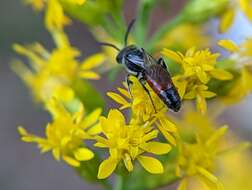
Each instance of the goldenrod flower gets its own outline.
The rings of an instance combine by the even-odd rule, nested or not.
[[[214,174],[216,170],[217,164],[217,160],[225,149],[221,147],[224,141],[225,143],[224,135],[226,134],[228,127],[225,125],[217,129],[210,120],[208,116],[204,116],[196,112],[187,111],[183,119],[180,123],[180,134],[181,138],[179,143],[178,164],[176,174],[182,178],[181,182],[178,188],[179,190],[184,189],[188,189],[189,183],[195,180],[203,182],[207,186],[212,187],[209,189],[215,189],[219,190],[223,189],[223,186],[218,178]]]
[[[210,37],[205,34],[203,26],[194,24],[183,24],[179,25],[171,31],[168,32],[157,45],[158,47],[162,48],[166,47],[166,48],[170,47],[174,47],[182,49],[188,49],[193,46],[198,47],[205,47],[210,44],[209,43]]]
[[[188,99],[192,99],[196,98],[197,102],[197,107],[202,113],[206,113],[206,98],[211,98],[215,96],[215,92],[208,91],[208,87],[207,85],[211,78],[214,78],[220,80],[229,80],[233,78],[232,74],[222,69],[217,68],[216,65],[219,54],[217,53],[212,54],[208,49],[198,51],[194,48],[190,48],[184,55],[180,52],[176,52],[168,49],[163,49],[163,55],[169,58],[180,65],[182,69],[182,73],[174,77],[173,78],[174,83],[177,88],[181,98]]]
[[[240,45],[237,45],[237,44],[230,40],[220,40],[218,43],[219,45],[227,50],[232,53],[230,57],[230,59],[234,60],[236,64],[236,68],[240,75],[236,81],[235,82],[229,93],[223,100],[229,103],[233,103],[238,101],[250,94],[252,91],[252,53],[251,49],[252,39],[250,38],[246,40]]]
[[[113,92],[109,92],[106,94],[116,102],[121,105],[120,109],[122,110],[128,108],[130,108],[132,112],[131,120],[131,124],[143,125],[147,122],[150,122],[157,127],[164,136],[171,144],[176,145],[176,136],[177,132],[176,125],[171,121],[167,115],[167,111],[168,111],[167,107],[151,88],[147,84],[146,86],[149,91],[154,104],[154,107],[150,98],[139,82],[134,76],[129,79],[134,83],[129,87],[127,87],[125,83],[124,86],[126,88],[118,88],[119,94]],[[130,92],[129,93],[128,88],[130,88]]]
[[[226,9],[222,14],[220,20],[219,29],[221,32],[225,32],[230,28],[234,21],[236,15],[239,9],[241,10],[250,21],[252,21],[252,7],[251,0],[229,0],[229,3]]]
[[[250,190],[252,186],[251,177],[251,173],[252,167],[250,157],[251,159],[251,155],[248,151],[246,152],[238,152],[240,153],[224,156],[222,156],[219,160],[221,167],[218,172],[218,177],[221,181],[223,185],[223,189],[226,190],[235,190],[239,189],[246,190]],[[204,184],[194,182],[188,190],[192,189],[193,190],[211,190],[214,189]]]
[[[36,11],[40,11],[44,9],[46,6],[45,21],[46,25],[49,30],[59,29],[62,30],[64,26],[70,23],[70,19],[66,16],[65,16],[63,8],[60,0],[25,0],[25,3],[30,4]],[[65,1],[75,5],[80,5],[84,4],[86,0],[65,0]]]
[[[182,66],[184,74],[182,74],[186,77],[191,77],[195,76],[196,77],[204,84],[208,83],[210,79],[211,78],[215,78],[221,80],[230,80],[232,77],[232,75],[226,71],[221,69],[217,69],[215,65],[216,65],[217,61],[216,61],[220,54],[216,53],[212,54],[208,49],[196,51],[197,50],[193,47],[188,50],[184,56],[182,53],[173,51],[168,49],[164,49],[162,53],[165,56],[178,63]]]
[[[22,140],[29,143],[36,143],[40,149],[42,153],[46,152],[51,151],[54,157],[58,161],[62,159],[70,165],[76,167],[80,166],[80,162],[92,159],[94,154],[90,149],[85,146],[84,141],[85,140],[94,138],[91,136],[100,132],[100,127],[97,123],[99,117],[102,109],[97,109],[88,115],[85,115],[84,109],[82,105],[80,107],[78,111],[73,114],[66,110],[62,104],[55,99],[51,99],[47,104],[47,108],[50,112],[53,117],[53,121],[47,124],[45,131],[46,137],[39,137],[29,133],[23,128],[21,127],[18,128]]]
[[[109,110],[108,118],[102,117],[100,119],[100,124],[102,128],[102,132],[106,137],[98,136],[95,146],[103,148],[109,148],[110,157],[100,164],[98,174],[98,178],[101,179],[107,178],[113,172],[120,161],[123,160],[125,166],[130,173],[134,168],[133,161],[137,159],[144,169],[151,173],[156,174],[163,173],[163,167],[161,163],[156,159],[152,157],[143,155],[146,151],[147,152],[159,155],[168,153],[171,149],[170,145],[165,143],[161,143],[156,141],[150,141],[157,137],[158,131],[154,129],[150,126],[148,122],[144,125],[135,125],[129,124],[128,126],[125,122],[125,119],[121,112],[117,110]]]
[[[53,33],[58,47],[54,49],[50,52],[44,48],[41,44],[37,43],[29,46],[23,46],[16,44],[14,46],[15,51],[21,55],[26,56],[29,60],[29,67],[19,61],[14,63],[13,67],[16,72],[23,80],[26,84],[31,90],[36,100],[41,101],[45,101],[49,99],[53,96],[57,96],[59,98],[66,101],[70,100],[74,97],[74,93],[71,87],[72,82],[76,79],[80,78],[89,79],[99,79],[99,75],[91,70],[100,65],[103,61],[105,59],[103,54],[95,54],[84,60],[80,62],[76,59],[80,56],[80,51],[69,44],[67,37],[64,33],[60,32]]]

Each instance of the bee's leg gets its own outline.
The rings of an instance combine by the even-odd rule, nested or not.
[[[167,70],[167,67],[165,63],[163,58],[159,58],[157,62],[157,63],[163,67],[163,68]]]
[[[155,111],[155,113],[157,113],[156,108],[154,104],[154,102],[149,91],[145,85],[145,80],[141,79],[139,79],[139,81],[142,86],[148,95],[150,99],[152,104]]]
[[[129,73],[126,77],[126,81],[128,88],[129,94],[130,92],[131,99],[133,99],[133,96],[131,92],[131,85],[134,83],[130,80],[129,76],[130,78],[130,74]]]

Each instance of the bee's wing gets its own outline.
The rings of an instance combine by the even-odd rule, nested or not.
[[[149,54],[142,48],[143,54],[143,59],[146,66],[149,66],[157,63],[157,61]]]
[[[139,57],[139,55],[129,55],[129,57],[128,55],[126,59],[128,60],[128,61],[133,63],[137,65],[137,66],[144,67],[144,62],[143,58]]]

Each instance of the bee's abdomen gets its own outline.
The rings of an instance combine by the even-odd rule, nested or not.
[[[155,65],[155,66],[149,68],[145,73],[145,78],[147,82],[149,85],[160,98],[170,109],[177,112],[180,108],[181,104],[181,100],[176,88],[173,84],[169,74],[168,71],[167,71],[160,66],[159,65]]]
[[[171,88],[173,84],[172,83],[170,76],[170,74],[163,68],[159,65],[151,65],[150,67],[146,69],[145,73],[145,77],[148,83],[156,93],[156,91],[160,92],[159,91]]]

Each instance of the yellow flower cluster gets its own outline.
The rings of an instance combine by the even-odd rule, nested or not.
[[[187,50],[184,56],[182,53],[173,51],[168,49],[163,50],[162,54],[167,57],[181,66],[182,73],[177,75],[173,77],[174,84],[178,89],[181,98],[186,99],[195,99],[196,97],[197,103],[197,109],[201,111],[202,113],[206,113],[207,107],[205,98],[213,98],[216,94],[208,90],[208,86],[207,85],[210,79],[214,78],[220,80],[228,80],[232,79],[232,74],[222,69],[216,68],[217,59],[220,55],[217,53],[212,53],[207,49],[197,51],[194,47]]]
[[[22,140],[26,142],[32,143],[36,143],[43,153],[51,151],[55,159],[59,161],[59,160],[63,159],[65,162],[74,167],[79,167],[81,161],[89,160],[93,158],[94,154],[90,149],[85,146],[84,140],[94,139],[92,136],[100,132],[100,127],[97,123],[99,117],[101,113],[101,109],[96,109],[91,113],[87,115],[85,113],[84,108],[81,104],[78,111],[74,113],[71,113],[57,100],[53,98],[45,105],[53,117],[53,121],[47,124],[45,132],[46,137],[44,138],[36,136],[27,132],[24,128],[20,127],[18,129]]]
[[[64,12],[63,8],[61,4],[61,0],[25,0],[25,3],[32,6],[36,11],[40,11],[44,9],[46,9],[45,14],[45,22],[46,26],[49,30],[53,30],[57,29],[58,30],[62,30],[65,25],[69,24],[71,20],[64,14]],[[65,1],[74,5],[82,5],[84,4],[86,0],[65,0]]]
[[[131,119],[132,117],[131,124],[143,125],[147,122],[151,122],[152,124],[157,126],[157,127],[164,136],[168,142],[172,144],[172,145],[176,145],[176,141],[177,129],[175,124],[171,121],[167,115],[168,108],[150,87],[146,85],[150,93],[150,95],[153,101],[154,105],[153,105],[151,100],[149,96],[135,77],[131,77],[130,79],[133,83],[130,87],[130,93],[126,84],[124,84],[124,88],[118,88],[119,94],[113,92],[109,92],[106,94],[115,101],[121,105],[120,109],[130,108],[132,112]]]
[[[176,173],[181,179],[180,186],[179,184],[178,190],[182,190],[191,189],[190,186],[191,182],[202,182],[211,189],[222,190],[223,186],[219,179],[214,175],[214,170],[215,172],[217,167],[216,163],[217,160],[225,149],[221,148],[225,141],[224,136],[229,128],[225,125],[217,129],[214,124],[210,121],[209,117],[201,114],[197,112],[187,110],[186,114],[185,114],[183,119],[179,122],[180,136],[181,136],[178,147],[179,150],[178,157]]]
[[[167,33],[161,40],[157,45],[161,49],[165,47],[169,48],[173,47],[181,49],[188,49],[193,46],[198,47],[207,47],[209,44],[210,40],[210,36],[207,36],[204,31],[204,27],[200,25],[192,24],[187,23],[189,24],[183,24],[179,25],[176,27],[171,31],[167,32]]]
[[[115,169],[119,162],[122,160],[125,166],[130,173],[133,169],[133,162],[136,158],[144,168],[144,169],[151,173],[156,174],[163,173],[163,167],[161,163],[156,159],[152,157],[143,155],[146,152],[159,155],[168,153],[171,149],[170,145],[166,143],[157,142],[152,140],[157,138],[159,132],[151,127],[150,122],[146,122],[144,126],[142,126],[135,124],[131,124],[127,125],[124,117],[120,111],[111,109],[109,113],[108,118],[102,117],[100,119],[100,123],[103,133],[105,137],[101,136],[96,137],[97,141],[95,146],[103,148],[109,148],[110,155],[108,159],[104,160],[99,167],[98,178],[101,179],[108,177]]]
[[[229,3],[226,9],[222,14],[220,19],[219,30],[222,32],[226,32],[232,25],[234,21],[237,11],[238,13],[239,8],[251,22],[252,20],[252,7],[251,0],[229,0]]]
[[[230,40],[223,40],[219,41],[219,45],[227,50],[231,53],[230,59],[234,61],[235,63],[236,71],[239,72],[239,75],[231,89],[229,93],[224,99],[227,103],[233,103],[237,102],[248,95],[252,92],[252,39],[250,38],[249,38],[243,42],[240,46]]]
[[[36,100],[40,101],[45,102],[52,97],[57,97],[64,101],[71,101],[74,97],[74,92],[71,87],[72,82],[78,78],[89,79],[99,79],[99,75],[91,70],[98,66],[103,62],[105,58],[103,54],[95,54],[79,62],[77,59],[80,55],[79,50],[71,46],[68,40],[66,35],[62,32],[54,32],[52,33],[56,40],[57,47],[50,52],[44,48],[41,44],[37,43],[29,46],[23,46],[16,44],[14,46],[14,50],[21,55],[28,57],[30,67],[27,67],[23,62],[19,61],[14,62],[13,67],[15,71],[23,80],[26,84],[31,90]]]
[[[207,189],[218,190],[223,190],[223,183],[216,173],[218,166],[217,160],[228,151],[225,135],[229,126],[225,125],[217,128],[208,115],[206,99],[217,96],[214,88],[210,88],[211,82],[230,81],[234,83],[225,99],[227,101],[237,101],[251,93],[252,89],[252,39],[248,39],[240,46],[229,40],[221,40],[218,44],[232,53],[228,60],[233,60],[236,66],[232,74],[218,65],[219,53],[212,53],[209,49],[197,50],[194,46],[202,48],[208,45],[209,39],[203,32],[201,25],[191,25],[198,23],[202,24],[207,19],[222,12],[226,4],[228,5],[223,14],[220,23],[220,29],[223,33],[231,26],[238,5],[248,18],[252,21],[252,8],[250,0],[216,0],[212,1],[202,0],[191,0],[177,19],[159,30],[154,34],[149,43],[145,42],[145,30],[148,25],[145,21],[155,1],[138,1],[143,5],[139,10],[140,18],[136,23],[136,29],[133,38],[129,37],[128,44],[134,41],[146,44],[146,49],[151,51],[163,48],[162,54],[179,67],[176,74],[172,79],[182,100],[196,100],[197,112],[186,110],[177,120],[167,113],[168,108],[148,84],[144,85],[149,90],[149,94],[136,77],[130,76],[130,84],[123,83],[123,87],[117,88],[117,92],[108,92],[107,95],[120,105],[118,109],[110,109],[107,116],[101,116],[102,109],[97,108],[89,113],[89,106],[81,104],[77,83],[83,79],[100,79],[99,73],[93,71],[105,61],[115,63],[116,52],[111,49],[104,48],[104,53],[98,53],[80,61],[81,52],[70,44],[68,37],[64,32],[64,26],[71,22],[64,12],[63,6],[69,8],[69,13],[86,23],[91,29],[98,41],[107,41],[121,48],[120,38],[124,36],[124,20],[119,11],[124,1],[100,1],[88,2],[80,9],[79,9],[87,0],[24,0],[37,11],[45,10],[45,25],[53,37],[56,47],[50,51],[38,43],[26,46],[15,44],[14,49],[17,53],[29,59],[28,65],[20,61],[14,62],[13,68],[31,90],[36,100],[42,102],[52,117],[52,121],[47,124],[44,137],[37,136],[28,132],[22,127],[17,128],[23,141],[36,144],[42,153],[51,152],[56,161],[62,160],[82,173],[85,169],[83,161],[88,161],[96,156],[97,160],[86,163],[93,171],[98,167],[97,179],[106,179],[114,173],[133,172],[137,167],[137,161],[141,167],[131,176],[137,175],[138,171],[143,172],[142,168],[152,174],[163,174],[159,177],[169,176],[169,184],[176,180],[180,181],[178,190],[198,189],[194,182],[202,183]],[[100,71],[112,70],[114,65],[109,64],[102,67]],[[158,182],[153,180],[153,184],[157,183],[164,184],[166,177]],[[97,148],[103,149],[106,154],[101,156]],[[87,8],[85,14],[77,13],[83,8]],[[181,52],[173,51],[167,48],[181,49]],[[95,142],[92,147],[87,141]],[[83,94],[88,90],[83,87]],[[123,114],[123,110],[129,115]],[[98,159],[102,161],[98,165]],[[173,169],[168,171],[169,166]],[[96,18],[92,17],[99,14]],[[162,162],[158,159],[162,158]]]
[[[163,165],[155,158],[143,155],[146,152],[159,155],[168,153],[171,149],[171,145],[176,145],[176,141],[177,129],[174,123],[171,122],[167,116],[167,108],[154,92],[147,86],[150,91],[154,106],[152,103],[150,98],[139,82],[136,77],[130,77],[132,84],[128,92],[128,87],[125,83],[123,88],[118,88],[120,94],[112,92],[106,94],[119,104],[121,110],[128,108],[132,111],[131,118],[128,125],[126,124],[125,119],[121,112],[117,110],[110,110],[108,118],[102,117],[100,119],[100,123],[103,135],[96,137],[97,141],[96,146],[103,148],[109,148],[110,157],[102,162],[99,168],[98,178],[106,178],[113,172],[120,161],[123,160],[125,166],[129,172],[133,170],[133,161],[138,160],[145,170],[151,173],[163,173]],[[152,140],[157,139],[159,130],[162,133],[166,139],[171,144],[152,141]]]

